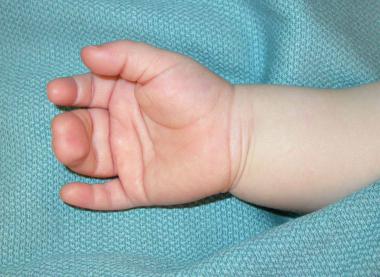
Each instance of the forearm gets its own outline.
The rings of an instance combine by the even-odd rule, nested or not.
[[[235,100],[232,111],[232,128],[235,134],[231,139],[232,145],[242,145],[233,147],[234,156],[239,158],[233,170],[236,174],[231,192],[240,198],[261,205],[274,208],[303,212],[314,210],[333,202],[362,187],[380,179],[380,83],[355,88],[342,90],[328,90],[273,86],[235,86]]]

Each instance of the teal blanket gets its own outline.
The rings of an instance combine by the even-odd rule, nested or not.
[[[126,0],[42,1],[0,0],[0,276],[342,276],[380,276],[380,184],[374,184],[323,209],[307,215],[299,216],[261,208],[241,201],[229,195],[219,195],[199,202],[181,206],[144,208],[118,212],[91,212],[69,207],[60,201],[58,193],[61,185],[67,182],[88,180],[69,171],[56,160],[50,147],[50,119],[62,111],[48,102],[45,90],[46,83],[53,78],[86,72],[79,58],[80,47],[121,39],[134,39],[189,55],[232,83],[265,83],[334,88],[353,86],[380,80],[380,0],[312,0],[308,1],[270,0]]]

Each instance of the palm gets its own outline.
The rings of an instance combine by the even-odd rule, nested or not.
[[[57,157],[75,172],[96,177],[117,177],[105,185],[94,185],[72,184],[68,186],[65,198],[68,202],[81,207],[97,209],[120,209],[138,206],[185,203],[226,190],[230,182],[229,131],[229,108],[232,95],[228,84],[191,60],[184,57],[159,50],[160,58],[154,59],[152,64],[139,74],[132,76],[133,72],[119,71],[119,75],[107,72],[96,72],[96,65],[89,65],[97,74],[91,74],[74,77],[76,81],[76,106],[86,106],[91,108],[60,115],[53,125],[56,134],[53,143]],[[66,104],[62,99],[54,98],[54,83],[50,99],[57,104]],[[78,135],[67,139],[68,128]],[[68,82],[55,85],[68,88]],[[85,94],[91,90],[91,99]]]

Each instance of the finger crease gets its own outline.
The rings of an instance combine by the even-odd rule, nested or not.
[[[91,137],[91,147],[93,151],[94,155],[94,164],[95,166],[93,170],[93,171],[95,175],[98,170],[99,166],[99,161],[98,154],[96,148],[95,146],[94,148],[95,142],[95,134],[94,136],[95,130],[95,126],[92,113],[91,110],[88,110],[90,117],[91,124],[92,128],[92,133],[88,135],[92,136]],[[91,151],[90,149],[90,151],[89,154]],[[89,139],[90,141],[90,138]]]
[[[92,106],[93,104],[94,99],[95,95],[95,83],[94,76],[95,75],[91,74],[91,79],[90,83],[91,81],[90,87],[91,85],[91,90],[90,101],[88,106]]]

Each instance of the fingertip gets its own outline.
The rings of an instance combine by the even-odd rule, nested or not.
[[[98,72],[99,63],[98,61],[102,59],[102,56],[104,56],[104,52],[103,54],[100,46],[95,46],[91,45],[91,46],[84,47],[81,51],[81,58],[86,67],[88,67],[91,71]]]
[[[90,143],[88,139],[88,131],[84,125],[84,121],[79,119],[73,112],[65,112],[67,113],[60,114],[53,119],[51,124],[52,132],[52,146],[58,160],[66,165],[74,165],[83,160],[88,154],[90,150]]]
[[[92,189],[90,185],[78,183],[71,183],[62,187],[60,191],[60,197],[62,201],[70,205],[82,208],[90,208],[90,206],[92,199]]]
[[[99,75],[108,76],[115,76],[119,75],[121,66],[124,59],[123,49],[119,47],[112,47],[112,43],[96,46],[90,46],[86,47],[81,50],[81,57],[84,64],[93,72]]]
[[[89,46],[83,47],[81,50],[81,54],[80,54],[82,58],[85,57],[86,57],[93,52],[98,51],[96,50],[100,49],[100,46],[90,45]]]
[[[75,80],[71,77],[66,77],[62,78],[59,78],[49,82],[46,87],[48,100],[57,105],[71,105],[75,102],[77,94],[77,86]]]

